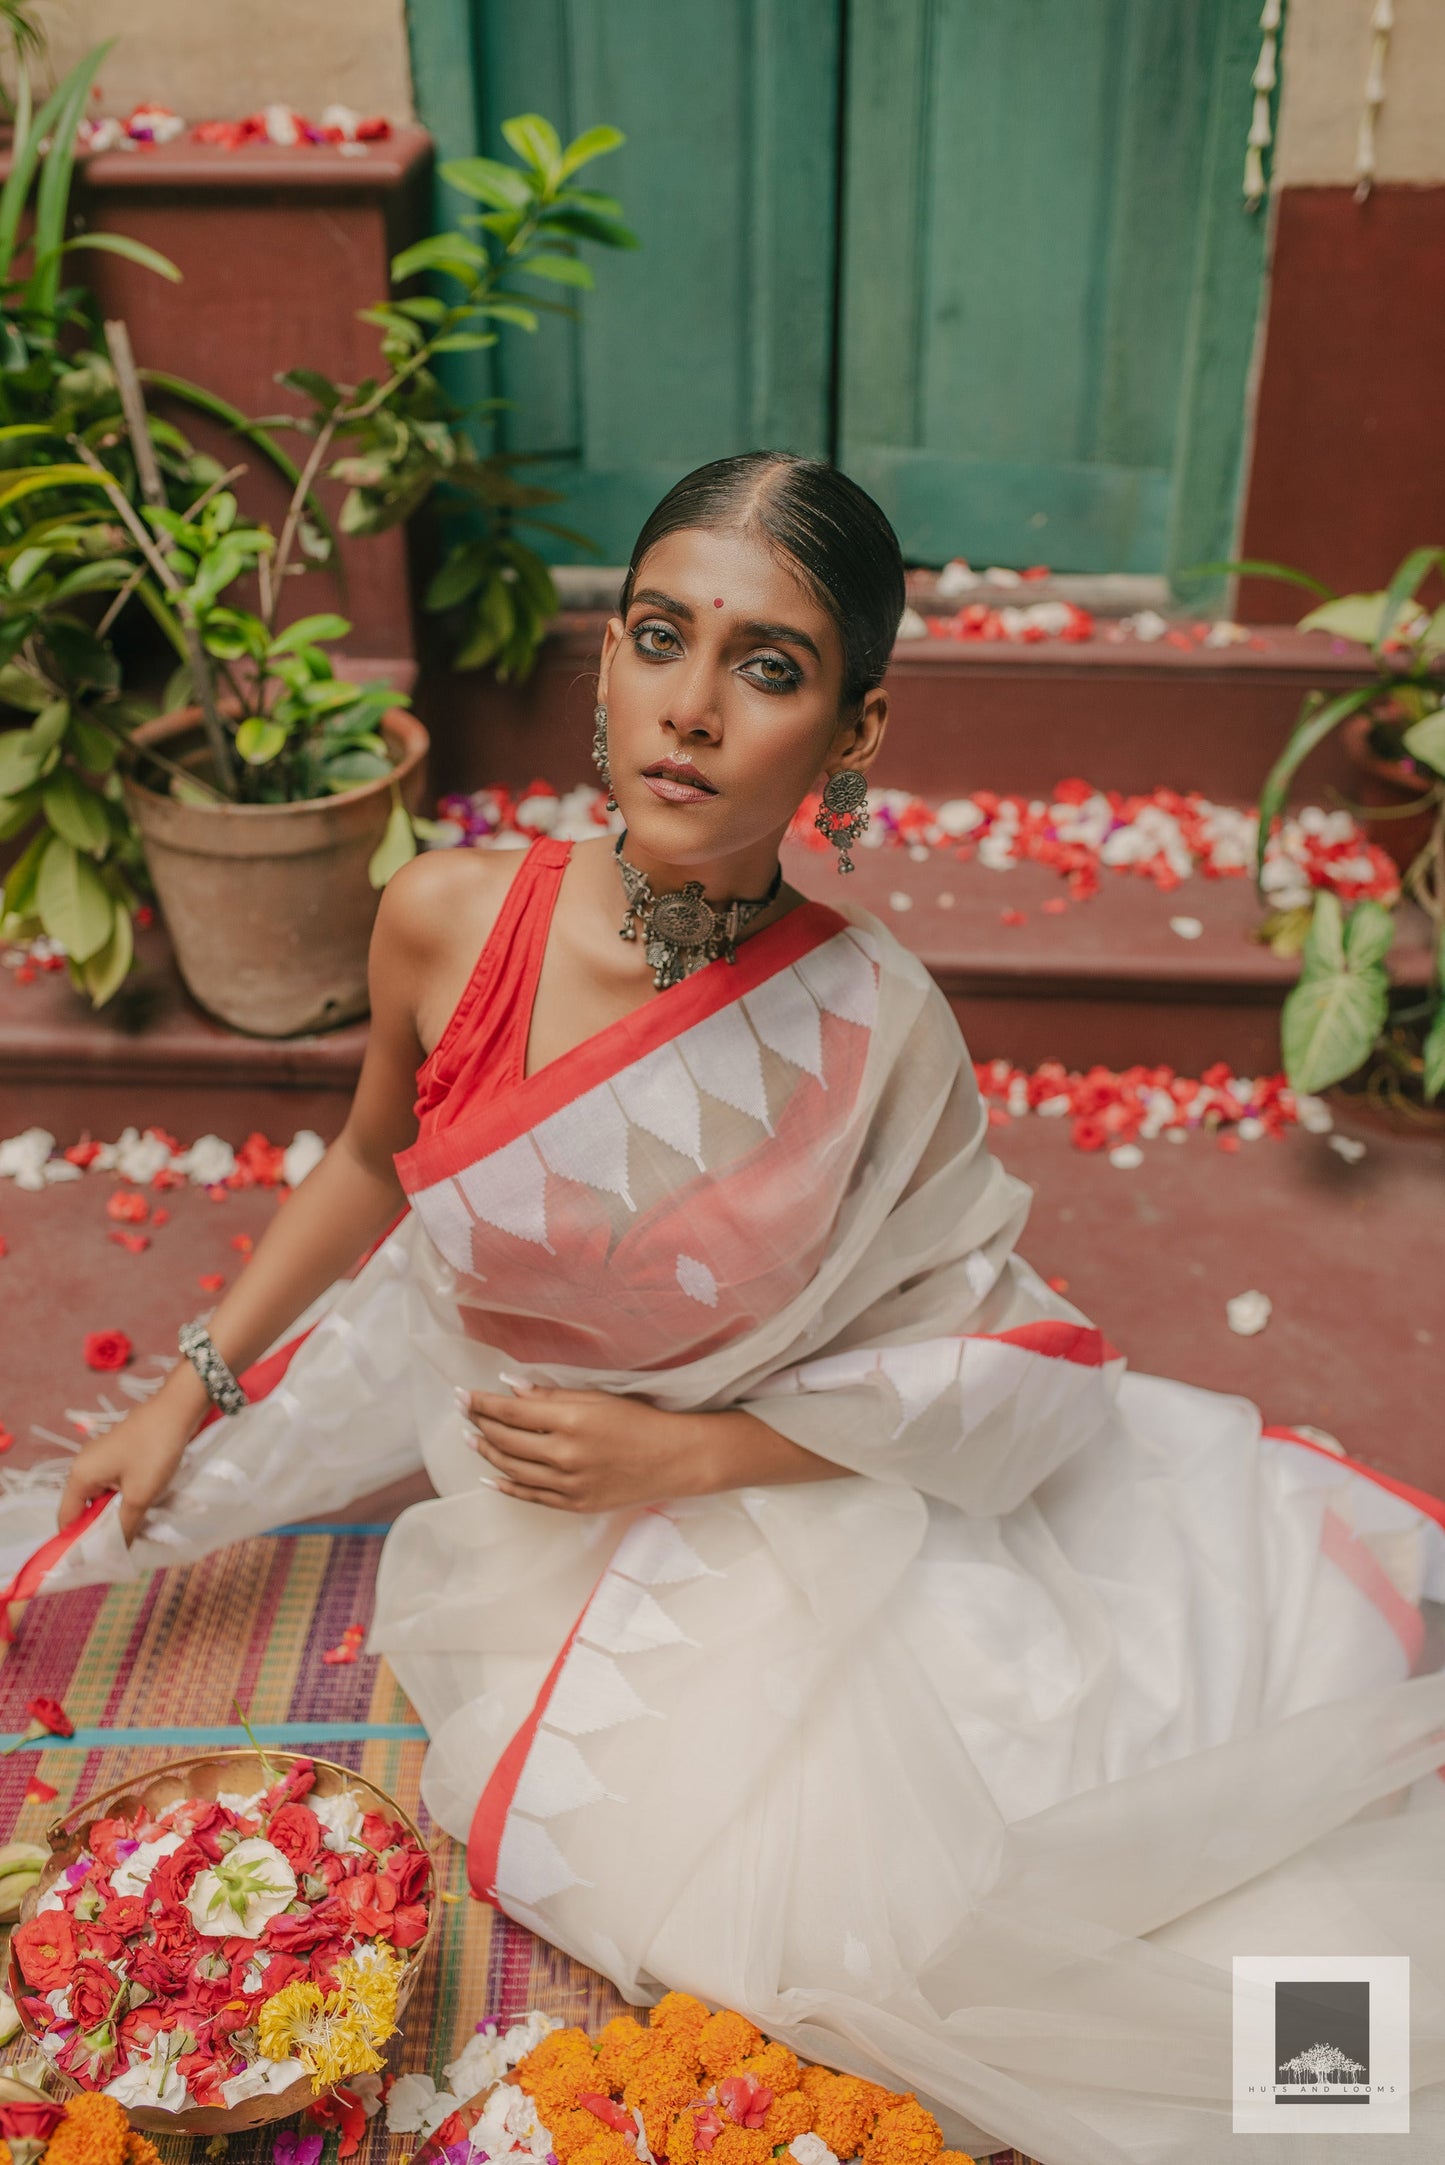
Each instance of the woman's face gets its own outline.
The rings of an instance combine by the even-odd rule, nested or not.
[[[628,616],[609,621],[599,677],[599,700],[606,706],[609,771],[634,855],[681,867],[756,859],[767,874],[778,842],[802,799],[838,764],[866,766],[881,739],[887,699],[877,691],[847,717],[840,717],[844,655],[834,620],[796,573],[755,535],[686,528],[657,543],[638,564]],[[707,787],[677,774],[679,766],[689,766]]]

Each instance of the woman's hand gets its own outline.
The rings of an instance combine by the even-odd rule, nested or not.
[[[458,1403],[477,1431],[475,1447],[495,1473],[494,1486],[511,1497],[555,1509],[587,1513],[658,1503],[673,1498],[757,1485],[842,1477],[848,1470],[805,1450],[742,1409],[685,1414],[668,1413],[642,1399],[599,1391],[532,1386],[514,1396],[457,1390]]]
[[[170,1485],[195,1424],[195,1414],[181,1412],[174,1403],[165,1404],[162,1395],[133,1411],[105,1435],[90,1440],[74,1458],[59,1507],[59,1526],[68,1526],[95,1497],[119,1489],[120,1528],[127,1544],[132,1541],[148,1510]]]

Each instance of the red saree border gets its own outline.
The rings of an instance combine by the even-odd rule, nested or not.
[[[1263,1427],[1262,1435],[1271,1441],[1291,1443],[1322,1454],[1395,1494],[1445,1528],[1445,1499],[1387,1474],[1345,1453],[1334,1450],[1285,1426],[1272,1425]]]
[[[1077,1324],[1064,1319],[1044,1319],[994,1333],[964,1333],[965,1342],[993,1343],[1011,1345],[1047,1358],[1060,1359],[1082,1366],[1101,1367],[1123,1356],[1095,1326]]]
[[[393,1156],[398,1177],[409,1195],[452,1176],[514,1140],[569,1103],[746,994],[850,926],[850,921],[829,905],[811,901],[803,903],[741,945],[735,964],[718,963],[697,972],[547,1063],[505,1093]]]

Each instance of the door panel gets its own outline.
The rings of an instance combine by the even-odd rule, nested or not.
[[[850,16],[838,456],[895,517],[909,555],[935,563],[957,552],[977,561],[1047,561],[1060,569],[1158,571],[1166,560],[1194,296],[1203,268],[1202,202],[1219,180],[1211,161],[1213,107],[1227,100],[1243,153],[1252,0],[871,0]],[[1254,320],[1258,259],[1237,292],[1219,297]],[[1230,388],[1243,415],[1243,369]]]
[[[687,470],[711,458],[766,444],[826,455],[830,439],[838,59],[837,0],[682,0],[476,0],[474,24],[479,137],[490,154],[504,154],[499,123],[512,112],[541,109],[569,136],[605,119],[626,131],[627,146],[587,171],[585,182],[620,196],[643,245],[634,253],[585,250],[599,281],[573,324],[550,319],[536,337],[506,331],[496,362],[496,390],[518,403],[501,430],[509,447],[551,455],[538,477],[569,491],[558,517],[595,537],[607,562],[625,561],[639,525],[660,495]]]

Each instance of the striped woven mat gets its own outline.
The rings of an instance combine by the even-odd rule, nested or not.
[[[139,1583],[36,1600],[26,1612],[21,1638],[0,1669],[0,1747],[25,1730],[27,1701],[41,1694],[60,1699],[77,1729],[73,1740],[41,1750],[28,1746],[0,1759],[0,1838],[44,1841],[46,1827],[73,1803],[200,1749],[246,1742],[235,1713],[239,1702],[260,1741],[300,1749],[348,1766],[397,1799],[434,1843],[444,1897],[438,1939],[391,2051],[395,2069],[427,2071],[439,2082],[483,2015],[511,2016],[537,2006],[593,2030],[625,2006],[609,1982],[467,1895],[464,1851],[430,1823],[418,1793],[425,1735],[386,1663],[363,1656],[347,1666],[321,1660],[351,1624],[368,1624],[383,1528],[318,1531],[283,1530]],[[416,2137],[387,2137],[383,2114],[370,2122],[355,2165],[392,2164],[415,2146]],[[274,2127],[230,2139],[228,2165],[271,2160]],[[159,2142],[166,2165],[202,2155],[186,2137]],[[53,1802],[27,1803],[25,1790],[35,1774],[58,1792]],[[1034,2165],[1021,2151],[996,2152],[991,2165]],[[0,2063],[28,2056],[24,2039],[0,2053]]]

